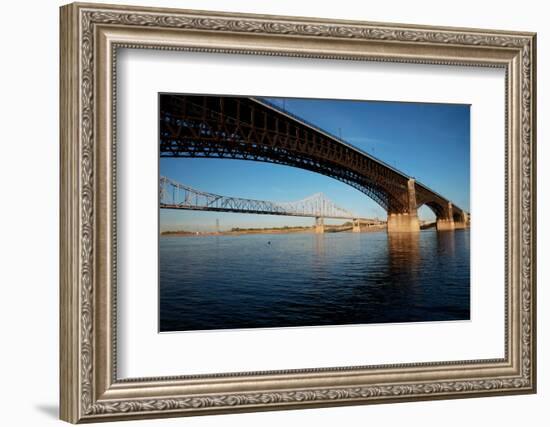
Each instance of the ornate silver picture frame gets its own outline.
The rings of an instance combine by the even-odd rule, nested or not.
[[[60,258],[60,418],[72,423],[254,411],[529,393],[536,392],[536,222],[535,143],[536,35],[531,33],[346,21],[76,3],[61,7],[60,120],[61,151]],[[116,170],[117,166],[116,131],[117,52],[122,49],[140,49],[307,58],[455,66],[491,67],[503,69],[506,75],[502,95],[505,100],[505,141],[501,141],[505,156],[505,208],[504,250],[504,345],[503,358],[315,368],[165,377],[120,379],[117,373],[117,295]]]

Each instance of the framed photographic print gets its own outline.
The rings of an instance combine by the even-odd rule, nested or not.
[[[61,418],[72,423],[84,422],[527,393],[536,391],[535,288],[535,34],[527,33],[87,4],[73,4],[61,7]]]

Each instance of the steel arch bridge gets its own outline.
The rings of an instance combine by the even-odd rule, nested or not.
[[[454,229],[456,225],[465,225],[468,219],[467,213],[439,194],[391,166],[317,127],[263,100],[248,97],[160,94],[160,157],[194,157],[249,160],[274,163],[301,168],[331,177],[351,185],[375,201],[388,212],[388,231],[419,231],[417,208],[426,204],[436,215],[439,229]]]

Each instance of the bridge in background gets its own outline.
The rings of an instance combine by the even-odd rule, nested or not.
[[[301,200],[292,202],[276,202],[224,196],[198,190],[165,177],[160,177],[160,208],[165,209],[196,210],[205,211],[228,212],[254,214],[294,216],[315,218],[315,231],[322,234],[325,230],[324,219],[342,219],[351,220],[353,232],[360,232],[361,228],[384,224],[386,222],[375,219],[361,218],[349,211],[338,206],[320,192]]]
[[[469,220],[469,215],[443,196],[391,166],[302,119],[293,115],[270,103],[254,98],[244,97],[161,94],[160,99],[160,157],[193,157],[246,160],[268,162],[301,168],[326,175],[351,185],[371,198],[386,210],[388,215],[387,232],[415,232],[421,230],[417,210],[425,204],[435,213],[437,230],[450,230],[467,227]]]

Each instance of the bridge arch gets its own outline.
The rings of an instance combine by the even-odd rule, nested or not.
[[[445,213],[446,208],[440,204],[436,202],[426,202],[418,206],[419,209],[421,206],[425,206],[429,208],[434,214],[437,219],[445,218],[446,216],[446,211]]]
[[[448,202],[440,200],[431,200],[420,203],[417,207],[419,209],[423,206],[428,207],[435,215],[436,219],[441,220],[447,220],[462,221],[463,217],[462,210],[461,210]]]
[[[180,95],[162,95],[160,101],[160,157],[199,157],[250,160],[286,165],[311,171],[331,177],[352,186],[367,195],[387,211],[404,212],[408,209],[406,201],[407,178],[373,161],[363,153],[319,130],[265,104],[249,98],[239,98]]]

